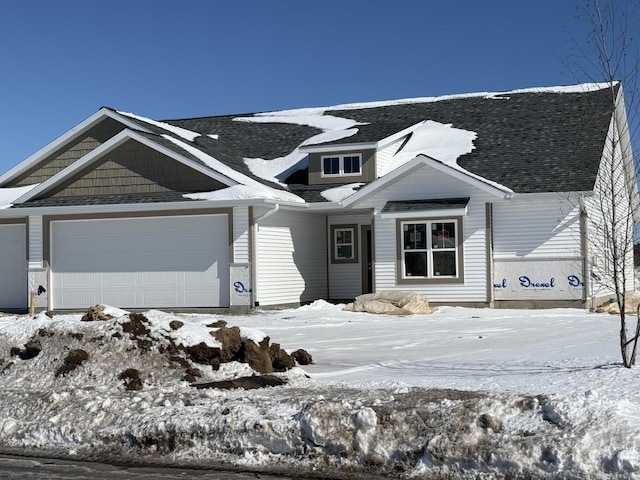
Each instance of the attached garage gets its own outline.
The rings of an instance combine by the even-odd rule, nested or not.
[[[2,224],[0,227],[0,255],[0,309],[26,309],[28,305],[26,255],[26,224]]]
[[[51,309],[83,309],[96,304],[106,304],[124,308],[160,308],[225,307],[229,306],[229,225],[228,214],[204,215],[90,219],[86,220],[57,220],[50,223]]]

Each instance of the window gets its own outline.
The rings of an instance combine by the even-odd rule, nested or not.
[[[362,159],[360,153],[355,155],[327,156],[322,157],[322,177],[339,176],[352,176],[361,175]]]
[[[432,281],[441,281],[462,280],[462,249],[460,239],[460,219],[452,219],[440,220],[434,220],[398,221],[399,231],[398,251],[399,255],[399,270],[398,281],[406,283]]]
[[[332,263],[355,263],[358,261],[357,256],[357,225],[335,225],[331,227],[332,243]]]

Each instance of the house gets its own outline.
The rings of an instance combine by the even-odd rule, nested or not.
[[[585,85],[411,99],[251,114],[157,121],[104,107],[0,177],[0,310],[25,309],[32,300],[39,309],[74,310],[101,303],[127,308],[245,308],[300,304],[318,299],[347,300],[366,292],[403,289],[427,295],[433,304],[500,306],[556,305],[583,306],[611,293],[595,281],[609,267],[598,232],[598,202],[603,197],[610,163],[624,164],[629,157],[607,147],[612,139],[621,151],[630,151],[621,86]],[[636,201],[635,177],[629,172],[629,182],[617,179]]]

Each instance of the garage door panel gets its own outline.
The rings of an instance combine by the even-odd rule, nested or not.
[[[83,308],[96,303],[106,303],[125,308],[182,307],[209,307],[228,306],[229,246],[227,215],[202,215],[179,217],[162,217],[68,221],[53,221],[51,229],[51,267],[54,308]],[[64,292],[56,294],[60,288]]]
[[[156,272],[154,273],[147,273],[143,274],[143,282],[145,286],[171,286],[169,287],[183,286],[185,281],[180,281],[180,278],[184,278],[185,275],[180,275],[176,272]]]
[[[105,291],[98,297],[102,300],[99,303],[110,305],[116,305],[122,302],[133,305],[138,304],[136,292],[131,290],[115,290]]]
[[[95,279],[100,282],[101,286],[108,287],[136,287],[138,283],[137,278],[138,274],[134,273],[124,273],[120,272],[118,273],[103,273],[91,274]],[[130,266],[133,264],[129,264]]]

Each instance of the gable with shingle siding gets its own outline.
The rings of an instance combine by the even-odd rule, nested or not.
[[[45,196],[73,196],[114,195],[135,193],[182,192],[197,192],[218,190],[225,187],[221,183],[170,158],[149,147],[132,140],[130,140],[121,146],[109,152],[101,159],[59,185]]]
[[[122,124],[111,118],[106,118],[98,124],[88,130],[81,136],[46,157],[31,168],[11,181],[7,186],[20,186],[41,183],[47,180],[84,156],[117,134],[125,128]]]

